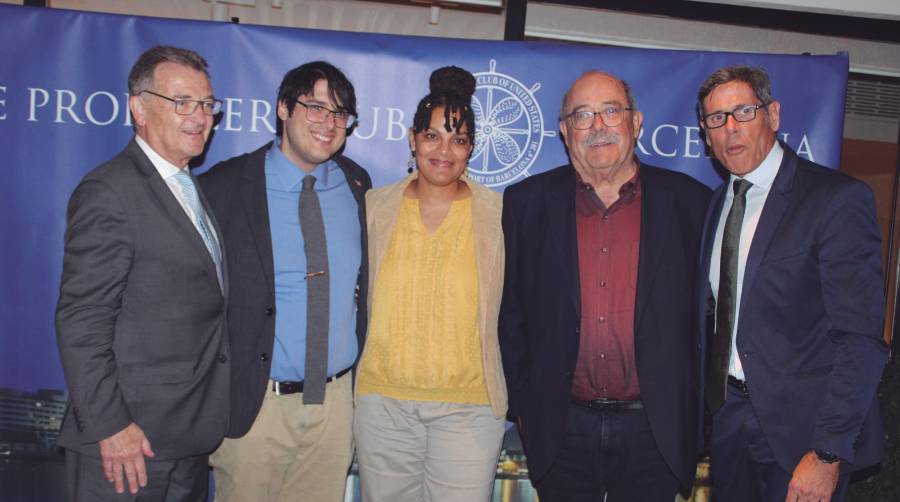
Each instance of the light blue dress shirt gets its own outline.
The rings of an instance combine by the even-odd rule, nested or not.
[[[305,172],[288,160],[279,148],[281,142],[277,140],[266,155],[265,168],[267,200],[272,240],[276,304],[275,339],[270,377],[278,381],[302,381],[304,377],[306,350],[307,296],[307,266],[299,215],[299,197]],[[357,357],[355,288],[361,261],[360,224],[358,214],[358,206],[343,172],[332,159],[317,166],[310,174],[316,177],[314,188],[319,197],[324,221],[330,277],[328,376],[333,375],[351,366]]]

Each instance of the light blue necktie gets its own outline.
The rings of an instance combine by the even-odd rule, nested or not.
[[[181,187],[184,196],[193,214],[200,231],[201,236],[215,264],[220,284],[221,286],[221,252],[208,227],[206,221],[206,214],[200,202],[194,182],[190,175],[185,169],[179,170],[174,177]]]

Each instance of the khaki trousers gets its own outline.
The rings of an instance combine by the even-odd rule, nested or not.
[[[354,425],[362,502],[482,502],[490,500],[502,441],[505,430],[505,419],[494,417],[488,405],[478,405],[390,399],[376,394],[357,396]]]
[[[215,479],[215,502],[338,502],[343,501],[347,475],[352,458],[352,371],[327,384],[324,405],[303,405],[301,393],[280,396],[271,391],[271,381],[258,416],[247,435],[236,439],[226,438],[218,450],[211,455],[210,460]]]

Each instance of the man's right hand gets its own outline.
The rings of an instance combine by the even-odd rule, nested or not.
[[[115,484],[116,493],[124,493],[126,477],[129,485],[129,491],[133,494],[137,493],[139,487],[145,487],[147,483],[147,474],[144,456],[150,457],[154,456],[150,443],[140,427],[132,422],[121,431],[99,442],[100,452],[104,473],[108,481]]]

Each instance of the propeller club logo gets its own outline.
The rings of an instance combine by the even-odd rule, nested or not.
[[[530,175],[528,171],[539,154],[545,137],[556,137],[556,131],[545,131],[542,111],[535,97],[542,85],[538,82],[529,87],[513,77],[496,71],[496,60],[491,59],[488,72],[474,73],[477,83],[476,92],[472,99],[472,105],[476,121],[476,141],[467,174],[475,180],[490,187],[504,186]]]

